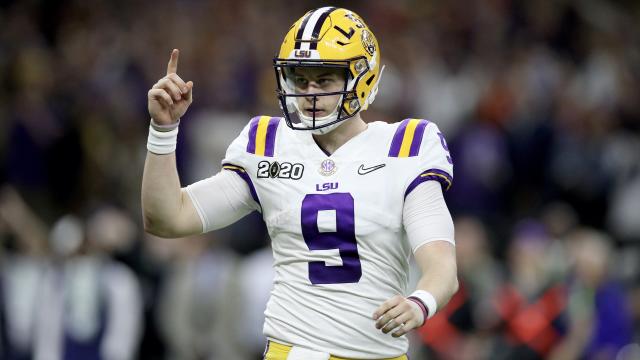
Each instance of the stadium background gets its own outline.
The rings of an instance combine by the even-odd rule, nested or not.
[[[260,114],[279,115],[271,60],[290,24],[308,10],[327,4],[315,1],[188,0],[180,1],[69,1],[1,0],[0,11],[0,263],[2,267],[0,359],[28,359],[33,354],[64,354],[68,358],[91,358],[92,345],[107,359],[258,359],[262,349],[261,316],[271,277],[268,237],[256,214],[229,229],[189,239],[166,240],[145,235],[141,229],[140,188],[148,124],[145,93],[163,75],[172,47],[181,49],[179,76],[195,83],[193,104],[182,121],[177,155],[183,185],[217,172],[226,147],[250,117]],[[378,38],[386,67],[377,101],[364,115],[365,120],[394,122],[417,116],[436,122],[448,139],[455,165],[454,186],[445,196],[455,220],[461,290],[444,312],[411,339],[413,359],[554,358],[640,359],[640,61],[640,3],[634,1],[558,0],[554,1],[466,0],[438,1],[333,1],[362,15]],[[114,332],[107,318],[119,323],[120,331]]]

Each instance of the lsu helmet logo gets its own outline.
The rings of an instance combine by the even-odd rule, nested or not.
[[[294,55],[297,58],[311,58],[311,51],[307,50],[295,50]]]
[[[361,38],[362,44],[364,48],[372,57],[374,53],[375,53],[376,49],[375,43],[371,34],[368,30],[364,29],[363,29],[361,34]]]

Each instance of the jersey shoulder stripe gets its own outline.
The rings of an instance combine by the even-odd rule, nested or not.
[[[248,186],[253,199],[261,206],[255,187],[246,171],[243,167],[229,163],[222,163],[222,169],[224,170],[231,171],[236,173],[246,182]]]
[[[446,191],[452,186],[452,176],[445,171],[436,168],[432,168],[425,171],[418,175],[408,186],[404,196],[406,198],[412,190],[413,190],[420,184],[426,181],[432,180],[437,181],[440,183],[444,193]]]
[[[280,118],[276,117],[263,116],[259,116],[252,119],[249,126],[248,139],[246,150],[247,152],[259,156],[274,157],[276,135],[278,127],[280,123]]]
[[[411,157],[418,156],[425,129],[429,122],[427,120],[419,119],[405,119],[398,126],[392,140],[388,156],[391,157]]]

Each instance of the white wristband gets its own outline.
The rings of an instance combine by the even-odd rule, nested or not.
[[[151,127],[161,132],[167,132],[175,129],[179,126],[180,122],[179,118],[175,123],[162,125],[155,122],[153,118],[152,118],[150,122]]]
[[[150,126],[148,139],[147,146],[148,151],[160,155],[169,154],[175,151],[177,143],[178,127],[170,131],[159,131]]]
[[[412,293],[409,297],[414,297],[419,299],[426,307],[428,311],[428,318],[433,317],[437,311],[437,303],[433,295],[429,292],[422,290],[417,290]]]

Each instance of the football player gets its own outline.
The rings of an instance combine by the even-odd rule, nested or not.
[[[272,240],[275,274],[273,289],[265,313],[264,333],[268,340],[265,359],[405,359],[408,347],[407,332],[423,325],[457,290],[453,224],[442,194],[452,183],[452,162],[444,137],[432,121],[409,118],[394,124],[364,122],[361,115],[375,99],[382,72],[378,42],[361,17],[345,8],[323,7],[308,12],[289,29],[274,63],[278,97],[284,117],[257,116],[252,119],[228,148],[221,173],[181,189],[174,156],[179,120],[192,102],[193,81],[186,82],[177,75],[179,51],[173,49],[165,76],[147,93],[151,122],[142,188],[142,204],[146,231],[165,237],[177,237],[219,229],[256,210],[262,214]],[[423,273],[414,292],[408,289],[409,257],[413,254]]]

